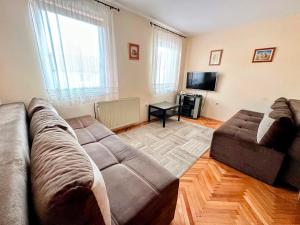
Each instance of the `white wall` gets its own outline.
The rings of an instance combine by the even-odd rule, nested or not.
[[[40,71],[37,52],[35,46],[33,32],[31,26],[29,13],[26,0],[12,0],[8,1],[0,1],[0,100],[4,103],[19,101],[24,101],[27,105],[33,96],[46,97],[42,76]],[[164,100],[174,101],[174,94],[158,97],[154,97],[150,90],[151,50],[151,27],[148,20],[122,9],[119,13],[115,12],[115,25],[117,56],[119,76],[119,80],[120,98],[131,97],[141,97],[141,121],[146,120],[147,110],[146,104]],[[93,104],[88,104],[84,105],[59,108],[60,113],[66,118],[78,116],[86,114],[93,114]],[[128,42],[140,44],[140,61],[132,61],[128,59]]]
[[[277,20],[267,21],[227,30],[205,34],[188,39],[185,72],[192,71],[218,71],[220,75],[217,92],[209,92],[203,112],[204,116],[221,120],[226,120],[240,109],[246,109],[263,112],[274,99],[281,96],[300,99],[300,14]],[[252,63],[254,48],[277,47],[273,63]],[[224,49],[221,66],[208,66],[210,50],[215,49]],[[186,76],[184,76],[182,83],[183,90],[186,82]],[[185,90],[188,92],[194,92],[196,91]],[[198,91],[204,95],[205,92]]]
[[[26,6],[26,0],[18,1],[19,0],[5,1],[1,0],[0,3],[0,98],[3,103],[17,101],[24,101],[28,102],[32,96],[45,96],[43,85],[43,82],[39,73],[39,68],[38,59],[36,54],[31,32],[31,25],[29,22],[29,16],[27,10],[25,10]]]

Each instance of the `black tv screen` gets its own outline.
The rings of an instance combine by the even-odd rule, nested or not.
[[[202,90],[215,91],[217,77],[217,73],[215,72],[188,72],[187,75],[187,81],[186,88],[191,89],[198,89]]]

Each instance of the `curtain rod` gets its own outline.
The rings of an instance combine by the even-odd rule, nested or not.
[[[183,38],[186,38],[186,36],[184,36],[178,33],[174,32],[159,25],[152,22],[150,22],[151,27],[152,26],[155,26],[167,31],[179,36]]]
[[[106,3],[98,0],[93,0],[96,2],[104,5],[110,8],[111,9],[115,10],[119,12],[120,10],[120,9]]]

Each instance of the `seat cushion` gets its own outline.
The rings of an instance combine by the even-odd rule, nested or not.
[[[125,143],[116,135],[94,119],[86,117],[76,118],[77,119],[68,120],[69,124],[74,128],[79,140],[83,147],[96,164],[101,171],[107,188],[108,197],[110,202],[112,217],[112,224],[140,225],[147,224],[151,224],[151,221],[157,217],[164,210],[170,219],[166,220],[164,224],[169,223],[174,214],[178,191],[179,180],[149,157]]]
[[[157,215],[164,208],[167,203],[171,203],[172,199],[177,198],[178,180],[166,170],[160,166],[150,158],[142,153],[127,145],[123,144],[118,148],[113,147],[122,141],[117,136],[113,135],[102,140],[100,143],[104,145],[115,157],[115,159],[119,161],[101,170],[107,187],[113,219],[117,224],[125,224],[136,225],[145,224]]]
[[[86,115],[84,116],[83,116],[75,118],[67,119],[67,121],[74,130],[79,129],[81,129],[89,126],[93,124],[96,120],[92,117],[90,115]]]
[[[114,220],[117,220],[117,223],[124,224],[132,224],[131,220],[134,220],[137,213],[139,213],[142,209],[146,208],[148,204],[158,198],[159,192],[148,182],[144,180],[141,176],[137,175],[134,171],[122,164],[117,164],[106,169],[102,171],[107,187],[109,191],[108,193],[113,214]],[[139,217],[143,217],[140,214]]]
[[[98,122],[90,116],[85,116],[76,118],[66,120],[74,130],[79,141],[80,145],[86,145],[92,143],[97,142],[104,138],[114,134],[112,131],[107,128],[102,124]]]
[[[253,143],[256,143],[256,139],[257,131],[259,124],[262,119],[264,114],[245,110],[241,110],[226,122],[216,131],[214,132],[221,133],[230,137],[233,138]]]
[[[119,162],[115,155],[111,153],[111,151],[106,147],[102,144],[98,142],[94,142],[83,146],[83,147],[89,155],[94,161],[100,170],[102,170],[106,168],[119,163]]]

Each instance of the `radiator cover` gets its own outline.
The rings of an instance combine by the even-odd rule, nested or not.
[[[99,121],[109,128],[113,130],[125,127],[136,124],[140,122],[140,99],[135,97],[131,98],[126,98],[117,100],[109,101],[104,101],[96,103],[96,116]]]

